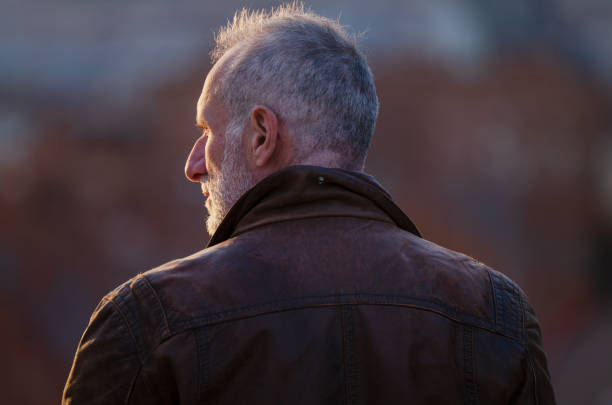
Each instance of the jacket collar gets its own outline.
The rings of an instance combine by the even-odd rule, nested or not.
[[[392,200],[390,196],[373,177],[362,172],[313,166],[290,166],[265,178],[244,194],[232,207],[208,243],[208,248],[239,234],[260,226],[276,222],[299,219],[332,216],[351,216],[394,223],[399,227],[420,237],[421,235],[413,223]]]

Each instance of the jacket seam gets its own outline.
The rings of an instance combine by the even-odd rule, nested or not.
[[[132,381],[130,388],[126,397],[125,403],[126,405],[130,403],[130,400],[135,391],[136,385],[138,378],[142,379],[143,383],[146,387],[151,395],[158,396],[158,392],[157,391],[152,383],[146,375],[145,368],[145,363],[139,367],[139,368]]]
[[[493,281],[494,293],[494,299],[496,303],[496,329],[504,331],[506,330],[504,309],[502,292],[501,294],[499,283],[495,280]]]
[[[144,364],[143,360],[140,356],[137,342],[135,336],[125,315],[118,304],[111,299],[105,298],[101,302],[106,302],[110,304],[120,317],[123,324],[127,330],[132,342],[133,347],[139,362],[138,368],[133,376],[132,381],[126,394],[124,402],[127,405],[134,391],[136,382],[138,378],[142,371]]]
[[[521,336],[524,349],[523,349],[528,361],[529,368],[531,372],[533,379],[533,392],[534,404],[538,405],[539,403],[537,384],[537,375],[535,367],[527,339],[527,336],[525,324],[526,314],[525,302],[523,298],[522,294],[519,293],[519,300],[521,311],[522,323]]]
[[[476,360],[477,350],[475,349],[476,339],[476,334],[473,330],[472,333],[472,345],[473,355],[472,360],[474,388],[474,396],[475,394],[474,403],[477,405],[479,402],[479,389],[477,375],[477,364]]]
[[[491,273],[489,269],[487,269],[487,273],[489,281],[492,300],[493,312],[495,328],[497,329],[499,326],[498,324],[497,299]]]
[[[539,399],[537,393],[538,393],[537,384],[537,376],[533,362],[533,361],[529,352],[529,350],[527,350],[528,360],[530,370],[532,374],[533,380],[533,391],[534,403],[535,405],[539,405]]]
[[[282,310],[291,309],[278,306],[279,304],[283,304],[287,305],[296,304],[300,307],[309,306],[309,302],[318,306],[327,304],[331,305],[360,304],[399,305],[399,306],[414,305],[425,307],[446,314],[450,317],[459,318],[459,313],[450,308],[445,307],[444,302],[433,299],[424,299],[412,298],[404,296],[385,294],[359,293],[352,293],[349,294],[315,295],[296,297],[292,297],[265,302],[211,313],[204,315],[191,318],[194,321],[206,320],[210,318],[220,318],[254,310],[261,308],[271,307],[269,311]],[[479,320],[484,324],[488,319],[466,314],[466,316]],[[334,301],[316,302],[316,300],[329,300],[330,298]],[[473,321],[472,324],[479,326],[479,322]],[[433,308],[427,304],[434,306]]]
[[[231,234],[232,235],[225,240],[238,236],[256,229],[262,227],[273,224],[295,221],[315,219],[318,218],[350,218],[361,219],[371,221],[375,221],[385,223],[393,226],[397,225],[391,220],[387,221],[379,218],[356,215],[352,215],[332,214],[328,215],[322,214],[315,215],[293,218],[275,220],[251,226],[242,228],[239,232],[235,232]]]
[[[142,363],[139,367],[132,380],[129,388],[125,398],[124,404],[129,404],[130,399],[134,392],[137,380],[141,373],[143,369]]]
[[[464,370],[466,389],[466,394],[465,403],[467,405],[475,405],[477,402],[477,394],[475,378],[474,341],[474,334],[473,327],[467,325],[463,325],[463,340]]]
[[[130,297],[124,290],[128,289],[130,294],[134,295],[134,292],[139,290],[135,283],[131,285],[125,285],[120,292],[113,297],[112,301],[117,308],[124,315],[124,319],[130,331],[135,343],[137,353],[142,364],[145,363],[149,355],[144,337],[140,328],[136,328],[139,324],[138,317],[132,305],[138,301],[134,297]]]
[[[355,339],[354,322],[353,309],[352,305],[343,305],[341,308],[343,331],[343,352],[345,371],[345,387],[346,403],[351,404],[357,404],[359,401],[359,389],[357,357],[355,346]]]
[[[282,307],[266,308],[284,301],[295,302],[295,300],[284,300],[231,310],[214,313],[185,320],[176,322],[176,329],[172,334],[188,329],[228,322],[274,313],[311,308],[332,307],[346,305],[372,305],[393,306],[409,308],[435,313],[459,324],[468,325],[494,333],[511,339],[520,342],[516,337],[499,330],[498,328],[487,326],[481,318],[482,323],[459,318],[461,317],[451,314],[443,310],[424,305],[430,303],[426,301],[408,303],[404,302],[380,301],[374,301],[346,300],[354,295],[334,295],[332,296],[316,296],[307,298],[335,298],[336,302],[321,302],[307,303]],[[365,296],[361,294],[356,298]],[[263,308],[259,311],[256,311],[258,308]]]
[[[368,305],[391,306],[416,309],[434,313],[460,324],[468,325],[489,331],[493,333],[508,337],[518,341],[515,337],[504,333],[484,325],[471,322],[458,318],[436,309],[416,304],[377,302],[346,301],[338,303],[321,303],[295,306],[283,308],[278,308],[251,313],[239,314],[225,318],[220,316],[218,320],[210,319],[206,319],[198,318],[181,322],[177,322],[179,326],[183,326],[189,328],[212,325],[270,314],[312,308],[330,307],[348,305]]]
[[[348,405],[349,401],[349,397],[347,380],[348,368],[347,363],[346,348],[345,323],[345,318],[344,311],[343,307],[340,307],[341,322],[342,336],[342,355],[343,369],[344,391],[345,395],[344,396],[344,405]]]
[[[488,270],[492,279],[494,288],[494,298],[496,303],[497,317],[496,329],[503,331],[504,334],[508,335],[521,342],[524,342],[522,327],[523,318],[520,292],[517,286],[505,276],[500,273]]]
[[[520,307],[521,321],[521,330],[520,332],[521,340],[525,346],[526,348],[527,346],[526,325],[525,326],[526,318],[526,313],[525,303],[521,293],[517,291],[518,298]]]
[[[148,278],[143,274],[144,275],[140,275],[146,284],[150,289],[161,310],[163,317],[164,321],[164,325],[166,329],[167,334],[170,330],[169,324],[166,311],[164,306],[161,300],[158,295],[156,290],[153,286]]]
[[[202,399],[203,394],[207,391],[208,381],[210,373],[209,369],[210,365],[210,361],[208,353],[208,348],[207,344],[208,338],[207,330],[205,326],[192,329],[196,342],[197,350],[198,372],[197,388],[198,402]]]
[[[123,312],[118,304],[113,301],[115,300],[110,300],[106,299],[106,301],[110,303],[120,316],[132,340],[132,342],[141,366],[144,364],[144,360],[141,356],[136,337],[135,336],[125,314]]]

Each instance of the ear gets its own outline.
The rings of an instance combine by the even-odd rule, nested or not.
[[[264,167],[271,162],[278,144],[278,119],[275,113],[267,107],[258,105],[253,108],[251,115],[251,136],[249,142],[249,153],[251,156],[253,164],[257,167]]]

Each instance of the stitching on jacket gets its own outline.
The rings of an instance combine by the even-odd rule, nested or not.
[[[143,285],[146,281],[141,274],[123,286],[112,299],[125,315],[126,320],[130,329],[134,332],[133,335],[140,360],[144,364],[154,348],[164,339],[163,332],[159,330],[158,322],[164,318],[163,305],[157,307],[156,311],[152,309],[150,305],[154,292]],[[153,314],[156,318],[153,324],[147,320],[141,319],[138,314],[138,305],[142,305],[147,306],[148,314]],[[147,341],[146,332],[151,332],[152,338]]]
[[[475,379],[474,354],[474,332],[471,326],[463,325],[463,350],[464,370],[466,394],[464,402],[467,405],[473,405],[477,404],[477,396]]]
[[[476,358],[475,341],[476,337],[476,333],[477,331],[472,330],[472,354],[473,352],[472,361],[473,379],[474,385],[473,390],[474,388],[474,396],[475,394],[474,403],[477,405],[479,402],[479,389],[477,377]]]
[[[500,273],[490,271],[489,273],[493,281],[498,318],[497,316],[498,321],[496,329],[502,333],[522,342],[523,342],[521,327],[522,318],[520,296],[518,288],[512,281]]]
[[[118,312],[130,335],[141,365],[144,364],[145,355],[141,349],[139,339],[131,325],[130,318],[126,312],[121,307],[125,307],[116,301],[120,294],[117,294],[113,299],[108,301],[115,309]],[[122,298],[121,301],[125,301]],[[124,306],[127,307],[127,305]],[[129,309],[130,308],[124,308]]]
[[[516,288],[515,284],[506,282],[508,294],[507,293],[508,298],[507,303],[508,307],[506,308],[509,315],[509,321],[510,323],[509,328],[512,333],[518,338],[522,340],[522,332],[521,327],[522,323],[521,316],[521,307],[520,298],[517,287]]]
[[[345,379],[346,401],[349,404],[358,404],[360,395],[358,372],[358,361],[355,346],[355,329],[353,313],[353,308],[349,305],[344,305],[341,310],[342,315],[343,337],[343,353],[345,368]]]
[[[537,374],[535,370],[535,367],[533,363],[533,359],[529,352],[528,351],[528,356],[530,368],[532,373],[534,382],[533,385],[533,390],[534,404],[539,405],[540,402],[537,393],[538,395],[537,380]]]
[[[520,315],[521,319],[520,328],[520,335],[523,343],[527,346],[526,323],[526,306],[525,299],[527,298],[522,295],[519,289],[518,292],[517,290],[520,307]]]
[[[432,302],[421,300],[411,300],[402,302],[393,299],[397,297],[380,296],[380,298],[389,298],[384,300],[368,301],[361,299],[364,296],[360,294],[354,295],[342,295],[324,296],[304,297],[259,304],[247,307],[213,313],[183,321],[176,322],[176,326],[191,327],[224,322],[271,313],[315,307],[339,306],[344,304],[363,305],[384,305],[415,308],[436,313],[459,323],[468,324],[495,332],[500,333],[481,319],[467,315],[460,317],[452,310],[439,309],[431,306]],[[281,303],[285,305],[277,305]]]
[[[138,369],[131,382],[127,393],[125,399],[124,404],[129,404],[131,398],[135,388],[137,380],[141,373],[144,365],[140,364]]]
[[[198,372],[197,389],[198,401],[201,401],[205,392],[207,392],[208,388],[209,375],[210,359],[208,349],[208,336],[206,327],[202,327],[195,329],[194,334],[196,339],[196,343],[198,348],[197,352],[198,362]]]
[[[504,315],[504,306],[502,300],[502,293],[500,290],[499,280],[497,279],[497,275],[489,271],[489,273],[493,282],[494,290],[494,299],[496,303],[495,308],[496,306],[496,329],[503,333],[505,332],[504,328],[505,324]]]
[[[526,330],[525,322],[526,316],[526,301],[525,303],[526,297],[519,292],[519,298],[521,309],[522,322],[521,335],[524,345],[524,352],[526,357],[528,361],[529,368],[531,372],[533,379],[533,396],[535,405],[539,405],[540,401],[539,402],[538,391],[539,393],[538,386],[537,375],[534,362],[533,356],[531,352],[530,347],[528,343],[528,338]]]
[[[99,317],[99,312],[101,311],[105,303],[110,305],[113,311],[115,311],[121,319],[121,325],[127,329],[127,331],[131,338],[131,342],[137,354],[137,357],[139,361],[138,368],[129,386],[129,388],[126,394],[124,403],[127,404],[132,394],[135,387],[136,382],[142,370],[143,366],[143,362],[138,353],[139,352],[138,347],[135,336],[130,326],[126,316],[118,305],[111,299],[104,297],[100,302],[96,308],[95,314]],[[81,348],[80,343],[78,350],[82,349]],[[88,326],[88,328],[91,326],[91,322]]]
[[[343,376],[345,392],[344,399],[344,404],[348,405],[349,397],[348,386],[347,382],[348,378],[347,373],[348,375],[348,370],[346,350],[347,342],[346,344],[345,320],[344,307],[340,307],[341,321],[342,343],[342,350],[343,370],[344,374]]]
[[[147,279],[141,274],[117,288],[111,298],[106,298],[117,310],[121,315],[132,337],[141,364],[145,364],[152,351],[163,341],[166,335],[170,335],[170,331],[164,307],[161,301]],[[140,319],[138,307],[143,306],[147,307],[148,313],[154,317],[154,322],[151,322],[147,319]],[[160,322],[167,329],[159,330]],[[153,307],[151,304],[153,300],[158,304]],[[147,338],[149,332],[151,337]]]
[[[141,326],[142,339],[144,344],[145,360],[155,346],[156,347],[167,333],[168,329],[164,330],[160,325],[165,325],[165,312],[163,308],[159,303],[155,306],[156,298],[155,290],[150,289],[146,278],[140,273],[131,285],[134,293],[139,299],[131,304],[134,306],[134,314],[139,316],[140,322],[137,324]],[[143,322],[143,312],[136,307],[145,305],[146,310],[144,317],[153,317],[153,322],[149,322],[147,318]]]
[[[234,309],[217,312],[175,322],[173,326],[175,330],[170,333],[174,334],[186,329],[258,316],[271,313],[302,309],[314,307],[322,307],[339,306],[348,304],[357,305],[384,305],[404,307],[433,312],[461,324],[466,324],[518,340],[516,336],[508,334],[504,331],[497,328],[490,321],[465,314],[460,314],[433,301],[410,299],[404,297],[369,294],[341,294],[343,295],[315,296],[285,299]]]
[[[497,329],[498,327],[498,317],[496,300],[496,296],[495,289],[492,278],[491,272],[487,267],[486,271],[488,276],[490,286],[491,294],[492,298],[493,296],[492,303],[493,311],[495,328]]]
[[[376,221],[394,226],[396,225],[392,220],[387,221],[377,217],[371,217],[363,215],[359,215],[325,214],[318,214],[314,215],[301,217],[282,219],[271,221],[242,228],[239,232],[233,232],[230,237],[226,239],[227,240],[249,232],[255,229],[263,227],[269,225],[287,222],[304,220],[308,220],[320,218],[346,218],[361,219],[369,221]],[[218,243],[222,243],[226,240],[223,241]]]
[[[193,321],[214,320],[254,310],[268,309],[271,313],[276,309],[283,311],[292,308],[287,308],[288,305],[294,304],[300,307],[310,306],[310,304],[325,305],[359,304],[395,305],[402,306],[410,305],[424,306],[432,306],[433,310],[457,319],[462,317],[471,321],[477,326],[485,326],[490,325],[487,319],[481,318],[467,314],[462,314],[449,307],[445,302],[433,299],[419,299],[403,296],[382,294],[360,293],[354,293],[350,294],[317,295],[285,298],[216,312],[192,318]]]
[[[170,329],[165,308],[162,303],[155,289],[152,285],[149,279],[143,274],[141,277],[144,281],[151,291],[153,297],[157,303],[163,318],[166,333],[169,333]]]

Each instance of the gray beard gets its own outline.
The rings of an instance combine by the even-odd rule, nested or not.
[[[226,143],[224,153],[224,157],[219,173],[209,179],[208,189],[209,195],[205,205],[209,213],[206,223],[206,227],[210,236],[213,235],[231,208],[241,196],[253,186],[254,180],[252,175],[247,168],[245,160],[241,152],[241,135],[243,127],[232,122],[228,126],[226,133]]]

